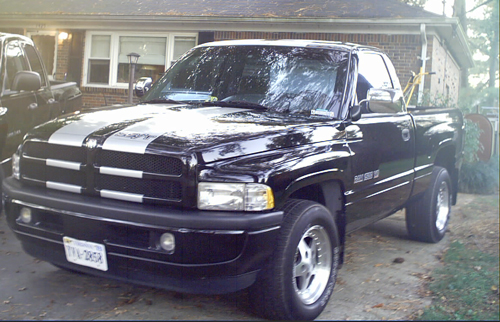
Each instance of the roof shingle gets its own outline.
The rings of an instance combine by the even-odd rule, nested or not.
[[[138,16],[151,15],[186,16],[255,17],[300,18],[418,18],[436,18],[440,16],[417,7],[413,7],[396,0],[304,0],[300,1],[278,0],[84,0],[0,0],[0,15],[4,14],[71,15],[109,15],[113,16],[130,15]]]

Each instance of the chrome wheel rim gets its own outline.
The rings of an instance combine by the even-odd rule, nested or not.
[[[443,181],[440,185],[437,197],[436,214],[436,227],[439,231],[443,231],[445,229],[448,219],[450,208],[450,196],[449,189],[447,183]]]
[[[328,283],[331,271],[333,257],[332,246],[327,232],[322,226],[316,225],[307,230],[302,236],[300,240],[295,254],[293,282],[295,290],[299,298],[304,304],[308,305],[317,301],[323,293]]]

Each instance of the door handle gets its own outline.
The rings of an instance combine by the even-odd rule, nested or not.
[[[38,106],[38,104],[36,103],[31,103],[28,107],[29,110],[32,110],[37,108]]]
[[[409,129],[403,129],[402,132],[402,137],[403,141],[407,142],[408,141],[409,141],[411,137],[411,133]]]

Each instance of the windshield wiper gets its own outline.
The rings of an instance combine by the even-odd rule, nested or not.
[[[248,108],[266,110],[269,108],[258,103],[254,103],[246,101],[212,101],[210,102],[204,102],[199,105],[206,106],[216,106],[227,107],[244,108]]]
[[[164,98],[159,98],[150,100],[146,101],[143,101],[139,103],[152,104],[164,103],[181,104],[188,104],[187,102],[183,102],[170,99]]]

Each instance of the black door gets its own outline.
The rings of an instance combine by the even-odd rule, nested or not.
[[[387,108],[382,109],[365,110],[360,120],[347,127],[347,140],[352,153],[352,181],[346,195],[347,205],[346,209],[348,226],[348,230],[356,229],[391,213],[405,202],[410,194],[413,175],[415,142],[413,122],[411,116],[404,109],[403,99],[388,103]],[[383,57],[376,53],[359,55],[357,96],[359,101],[366,97],[368,89],[380,89],[400,93],[399,81],[392,79]]]
[[[37,103],[36,108],[32,109],[31,118],[31,127],[33,127],[49,120],[61,114],[61,108],[60,103],[55,100],[49,82],[46,78],[46,72],[40,56],[33,46],[30,44],[24,43],[23,47],[30,66],[31,70],[38,73],[41,78],[41,88],[35,92],[36,99]]]
[[[5,47],[5,62],[4,85],[1,101],[0,120],[1,118],[0,132],[4,141],[2,145],[2,161],[10,157],[17,147],[21,142],[24,135],[32,126],[31,111],[37,107],[37,102],[35,93],[31,91],[14,91],[11,89],[14,78],[17,73],[21,71],[29,71],[30,67],[22,46],[21,41],[14,40],[7,43]]]

